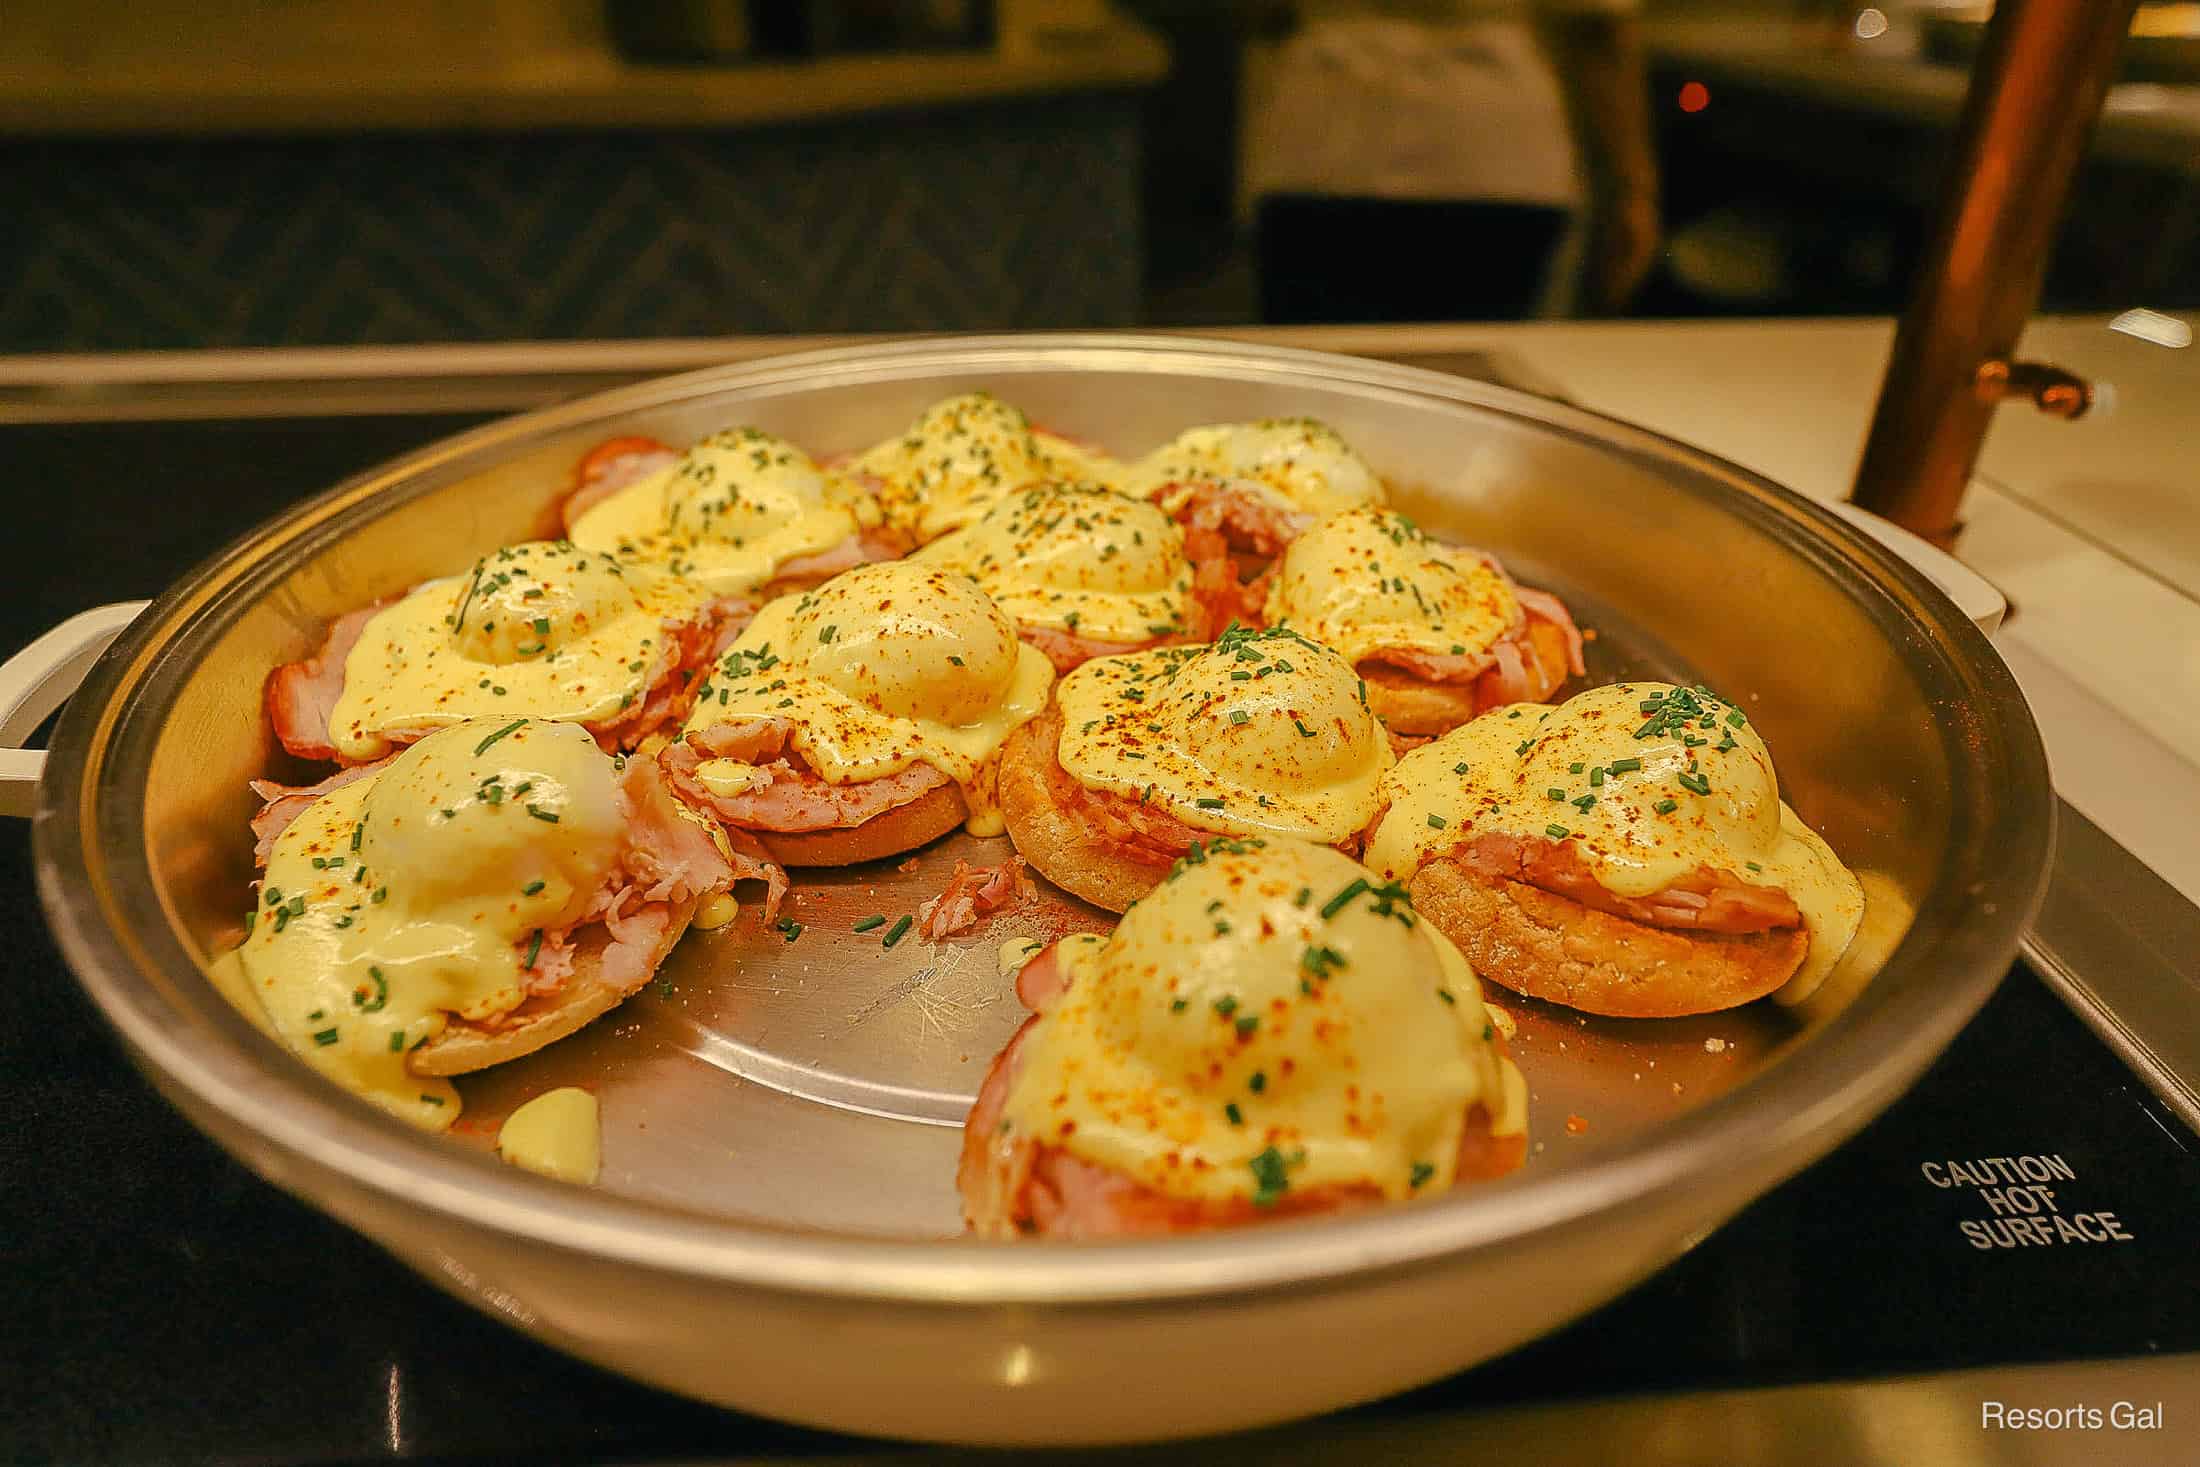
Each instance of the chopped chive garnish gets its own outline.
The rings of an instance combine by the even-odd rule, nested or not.
[[[1593,787],[1599,787],[1604,783],[1606,776],[1606,770],[1600,766],[1589,770],[1588,783]]]
[[[1670,814],[1677,809],[1677,802],[1669,797],[1657,802],[1653,807],[1654,811],[1659,814]]]
[[[1369,889],[1369,883],[1363,878],[1355,878],[1324,904],[1320,910],[1324,920],[1332,919],[1348,905],[1352,900]]]
[[[882,941],[882,946],[887,949],[894,947],[901,939],[913,923],[913,916],[904,913],[891,927]]]
[[[798,939],[804,930],[804,924],[787,917],[781,917],[776,925],[787,943],[791,943]]]
[[[887,918],[882,914],[875,914],[859,920],[852,925],[852,931],[859,933],[869,932],[886,924]]]
[[[1229,715],[1229,722],[1234,725],[1243,725],[1249,721],[1249,716],[1243,709],[1233,709]]]
[[[529,804],[526,808],[529,815],[533,818],[549,823],[559,823],[560,817],[558,813],[546,810],[537,805]]]
[[[351,996],[353,1004],[363,1012],[378,1012],[386,1006],[388,997],[388,984],[380,968],[370,966],[368,971],[373,988],[371,999],[365,986],[354,990]]]
[[[1409,1179],[1409,1187],[1417,1190],[1431,1179],[1435,1172],[1434,1166],[1427,1162],[1415,1162],[1412,1167]]]
[[[1211,1006],[1218,1015],[1227,1018],[1237,1009],[1238,1000],[1233,996],[1226,995],[1213,1001]]]
[[[522,888],[522,894],[530,896],[540,893],[545,887],[545,881],[538,879],[529,883]]]
[[[1564,790],[1558,787],[1550,787],[1545,791],[1548,799],[1555,802],[1562,801],[1566,798]]]
[[[1332,972],[1346,964],[1343,956],[1334,949],[1326,946],[1310,945],[1302,952],[1300,966],[1315,978],[1328,978]]]
[[[474,752],[477,757],[483,754],[496,743],[524,726],[528,720],[522,718],[514,721],[486,737],[477,744]]]
[[[1464,761],[1460,761],[1453,766],[1452,772],[1456,775],[1465,776],[1469,771],[1469,765]]]
[[[1637,757],[1629,757],[1614,761],[1610,766],[1611,772],[1615,774],[1638,771],[1641,767],[1641,760]]]
[[[1171,1013],[1183,1013],[1189,1006],[1189,1000],[1179,998],[1171,1001],[1170,1008]]]
[[[1446,1004],[1455,1006],[1457,1001],[1455,996],[1450,990],[1440,987],[1437,991],[1438,998]]]
[[[1225,801],[1220,797],[1201,797],[1194,802],[1199,808],[1214,809],[1223,808]]]
[[[543,941],[544,934],[542,929],[538,928],[534,930],[526,958],[523,964],[523,969],[532,971],[535,967]]]
[[[1763,868],[1757,861],[1748,861],[1744,863],[1749,871],[1756,872],[1761,872]]]
[[[420,1102],[438,1107],[442,1107],[445,1103],[442,1097],[422,1092],[419,1096]]]
[[[1729,712],[1726,721],[1729,726],[1736,728],[1744,726],[1748,720],[1742,711],[1737,708]]]
[[[389,1045],[389,1053],[403,1053],[405,1042],[405,1033],[402,1029],[392,1034]]]
[[[1430,812],[1426,817],[1426,823],[1429,828],[1436,829],[1446,828],[1447,823],[1445,818]]]
[[[1237,1017],[1235,1021],[1236,1032],[1242,1037],[1249,1036],[1257,1029],[1259,1022],[1258,1015],[1248,1014]]]
[[[1302,737],[1310,738],[1315,736],[1315,732],[1304,724],[1298,717],[1294,716],[1293,721],[1294,726]]]
[[[337,1044],[339,1036],[339,1030],[335,1026],[313,1032],[312,1037],[317,1046],[326,1047]]]
[[[539,635],[546,635],[550,629],[550,621],[546,618],[535,618],[532,623],[533,630]]]
[[[1290,1164],[1279,1150],[1272,1145],[1248,1161],[1248,1165],[1254,1177],[1256,1188],[1251,1200],[1257,1207],[1270,1207],[1283,1196],[1289,1185],[1287,1171]]]
[[[1234,1102],[1228,1102],[1225,1107],[1225,1115],[1232,1126],[1242,1125],[1243,1117],[1239,1106]]]
[[[1516,746],[1516,755],[1524,755],[1531,751],[1533,744],[1533,740],[1525,740]]]
[[[1554,840],[1562,840],[1568,838],[1570,832],[1567,827],[1552,822],[1545,827],[1545,835]]]
[[[1708,778],[1702,775],[1684,772],[1677,776],[1677,783],[1699,795],[1707,795],[1711,792]]]
[[[1264,1092],[1266,1085],[1266,1077],[1264,1072],[1256,1071],[1248,1078],[1248,1087],[1250,1091],[1256,1094]]]
[[[1296,893],[1293,900],[1294,906],[1303,909],[1308,903],[1311,897],[1311,888],[1302,886]]]

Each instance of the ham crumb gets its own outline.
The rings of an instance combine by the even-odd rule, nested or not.
[[[959,858],[949,882],[940,895],[923,904],[918,913],[918,933],[927,942],[938,942],[975,928],[988,917],[1023,904],[1036,893],[1021,857],[1013,857],[997,866],[974,867]]]

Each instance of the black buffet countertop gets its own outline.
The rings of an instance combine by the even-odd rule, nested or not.
[[[27,824],[1,823],[0,841],[0,1237],[7,1251],[6,1325],[0,1329],[0,1457],[31,1462],[339,1462],[392,1457],[474,1462],[820,1455],[881,1448],[678,1400],[560,1356],[455,1302],[358,1237],[256,1179],[193,1131],[135,1074],[53,950],[34,896]],[[1447,1418],[1495,1404],[1851,1378],[1914,1370],[2200,1352],[2200,1257],[2190,1245],[2200,1143],[2021,965],[1926,1080],[1859,1139],[1763,1200],[1659,1277],[1563,1332],[1452,1380],[1292,1432],[1300,1447],[1354,1423]],[[154,594],[192,564],[304,493],[476,418],[414,417],[0,427],[0,484],[67,512],[15,517],[1,551],[0,650],[11,650],[67,615],[103,601]],[[1999,1187],[2045,1166],[2069,1237],[2044,1222],[2011,1227]]]

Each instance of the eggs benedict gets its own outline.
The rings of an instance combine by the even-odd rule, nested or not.
[[[1154,500],[1189,529],[1216,535],[1232,550],[1270,558],[1317,521],[1350,509],[1383,505],[1386,491],[1372,467],[1333,429],[1312,418],[1286,418],[1192,428],[1133,464],[1124,477],[1127,492]]]
[[[1265,621],[1290,626],[1341,654],[1367,680],[1370,706],[1392,731],[1413,737],[1444,733],[1492,706],[1545,700],[1571,675],[1585,672],[1580,634],[1558,598],[1517,586],[1493,558],[1475,550],[1443,545],[1393,511],[1368,506],[1325,518],[1292,541],[1270,572],[1262,610]]]
[[[338,618],[312,657],[274,669],[265,685],[265,704],[279,740],[296,756],[354,764],[371,761],[438,729],[472,718],[526,716],[583,725],[607,748],[631,748],[686,709],[693,671],[751,608],[744,599],[713,595],[705,586],[561,541],[535,541],[502,548],[478,559],[467,574],[428,582],[406,596]]]
[[[1028,962],[1018,975],[1017,994],[1035,1012],[990,1068],[965,1126],[958,1178],[967,1224],[982,1236],[1080,1238],[1177,1232],[1433,1196],[1459,1181],[1503,1175],[1525,1156],[1527,1095],[1468,963],[1412,906],[1405,892],[1334,850],[1292,839],[1253,837],[1198,846],[1106,936],[1067,936]]]
[[[1743,710],[1702,688],[1633,682],[1589,690],[1554,708],[1524,704],[1491,712],[1402,758],[1382,783],[1388,808],[1368,840],[1367,863],[1387,880],[1405,883],[1420,911],[1455,940],[1484,976],[1518,992],[1599,1014],[1655,1018],[1722,1010],[1770,994],[1790,1003],[1809,996],[1847,950],[1862,918],[1862,886],[1831,849],[1780,800],[1771,755]]]
[[[886,528],[874,496],[845,475],[823,470],[800,448],[756,428],[740,427],[713,434],[670,461],[591,503],[575,515],[568,509],[568,536],[577,546],[615,556],[619,561],[668,571],[717,593],[741,593],[769,584],[780,589],[807,586],[865,561],[893,559],[908,550],[907,538]]]
[[[1378,811],[1378,782],[1394,758],[1358,677],[1336,653],[1289,630],[1232,627],[1212,644],[1093,659],[1062,680],[1052,709],[1012,736],[1001,766],[1000,795],[1007,826],[1019,852],[1053,883],[1111,910],[1121,911],[1151,888],[1194,841],[1223,834],[1294,837],[1352,850]]]
[[[527,1054],[584,1026],[647,982],[704,899],[729,887],[737,873],[712,829],[673,801],[652,761],[609,756],[576,724],[519,718],[465,722],[436,731],[371,769],[348,771],[312,798],[292,801],[262,831],[265,868],[254,913],[237,956],[244,990],[282,1043],[336,1082],[428,1130],[446,1129],[459,1113],[459,1096],[446,1078]]]
[[[1067,672],[1093,657],[1141,650],[1164,643],[1205,640],[1204,614],[1196,598],[1180,530],[1155,506],[1086,482],[1044,481],[1001,498],[972,524],[947,534],[917,552],[917,561],[952,568],[972,578],[1017,627],[1018,635],[1047,655],[1058,671]]]
[[[874,486],[887,520],[921,544],[975,521],[998,499],[1036,482],[1051,479],[1106,479],[1110,466],[1070,440],[1035,428],[1023,412],[986,392],[972,392],[934,403],[904,432],[858,455],[850,467]]]
[[[755,838],[781,863],[792,866],[842,865],[896,854],[932,840],[966,821],[981,834],[1000,831],[993,775],[1003,741],[1045,707],[1054,672],[1046,657],[1017,638],[1014,626],[969,578],[940,567],[906,561],[860,566],[805,592],[768,603],[702,681],[678,740],[661,754],[667,777],[684,797]]]

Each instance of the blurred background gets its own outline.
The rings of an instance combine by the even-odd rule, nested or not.
[[[1984,7],[1810,0],[818,0],[282,0],[230,5],[139,0],[88,23],[79,0],[13,0],[0,33],[0,352],[864,331],[1647,315],[1663,317],[1882,314],[1899,311],[1928,229]],[[2200,4],[2144,5],[2049,273],[2044,312],[2200,305]]]

